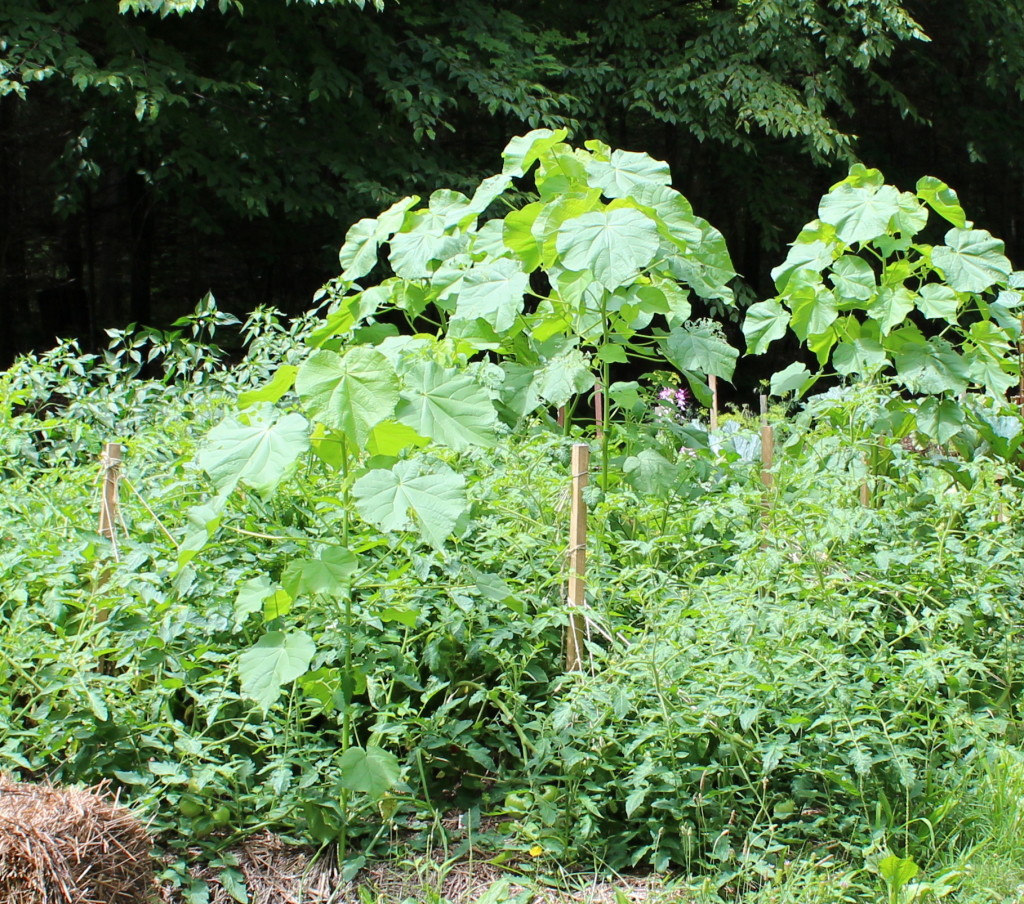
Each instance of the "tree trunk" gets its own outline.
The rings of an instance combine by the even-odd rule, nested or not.
[[[136,172],[128,176],[128,193],[130,208],[130,304],[131,320],[140,325],[152,325],[152,279],[153,241],[153,202],[144,178]]]
[[[17,137],[17,122],[19,99],[11,94],[0,98],[0,367],[6,367],[20,350],[27,333],[26,324],[30,312],[27,285],[25,235],[21,187],[21,147]]]

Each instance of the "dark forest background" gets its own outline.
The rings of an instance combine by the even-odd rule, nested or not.
[[[1024,177],[1024,1],[846,0],[504,0],[387,0],[378,8],[347,2],[152,0],[6,0],[0,7],[0,367],[22,352],[50,347],[56,336],[76,336],[93,349],[105,343],[104,329],[136,323],[164,327],[212,290],[221,308],[242,315],[262,304],[297,313],[338,269],[337,250],[349,225],[405,194],[467,188],[500,168],[500,151],[510,137],[537,126],[569,126],[576,143],[592,138],[669,161],[677,188],[725,235],[744,283],[739,296],[745,303],[773,294],[769,273],[825,192],[857,160],[882,169],[889,181],[908,189],[925,173],[953,185],[974,222],[1005,240],[1011,261],[1024,259],[1020,222]]]

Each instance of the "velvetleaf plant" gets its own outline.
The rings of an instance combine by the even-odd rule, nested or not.
[[[926,439],[944,443],[956,436],[966,423],[968,407],[961,398],[979,393],[1001,401],[1020,378],[1018,343],[1021,337],[1022,274],[1013,272],[1001,241],[968,221],[954,190],[933,176],[919,179],[914,194],[884,183],[882,172],[858,164],[820,200],[818,218],[806,225],[792,245],[785,261],[771,272],[779,295],[749,307],[743,327],[749,353],[760,354],[790,329],[816,358],[821,370],[813,376],[802,363],[793,364],[771,378],[773,393],[804,392],[825,373],[874,382],[889,380],[912,400],[896,394],[889,403],[888,424],[894,433],[914,431]],[[928,224],[929,209],[951,224],[941,245],[917,240]]]
[[[494,447],[500,430],[541,407],[568,404],[600,380],[615,399],[609,367],[632,357],[669,358],[698,394],[707,394],[703,374],[730,379],[737,355],[708,322],[690,322],[689,292],[721,304],[731,304],[732,266],[721,234],[694,213],[685,198],[671,188],[668,166],[641,153],[614,151],[597,141],[577,150],[564,143],[566,131],[537,130],[508,144],[502,172],[484,180],[472,197],[442,189],[423,206],[417,197],[404,198],[379,216],[353,225],[339,254],[344,273],[325,289],[329,312],[309,336],[312,351],[302,361],[283,363],[266,385],[240,397],[241,410],[211,430],[199,459],[218,495],[192,513],[196,531],[179,546],[179,568],[183,569],[215,534],[232,492],[248,489],[268,503],[303,460],[337,475],[337,537],[289,564],[281,576],[257,575],[242,586],[235,608],[244,615],[262,611],[266,632],[237,660],[241,692],[266,712],[326,657],[310,633],[285,621],[300,598],[334,609],[350,638],[360,582],[374,570],[374,543],[352,529],[355,518],[404,544],[424,543],[443,556],[449,538],[466,530],[469,514],[466,480],[450,464],[451,456],[474,447]],[[343,848],[349,791],[381,796],[398,781],[397,760],[376,744],[356,745],[346,702],[340,734],[346,775],[370,775],[343,785],[339,831]],[[358,670],[346,640],[342,662],[332,664],[350,695]],[[378,267],[384,246],[390,275],[366,289],[356,283]],[[536,191],[535,200],[516,208],[517,182]],[[274,406],[294,389],[298,410],[282,411]],[[482,219],[486,211],[503,202],[506,216]],[[403,315],[411,329],[401,334],[393,320]],[[602,473],[609,472],[606,430]]]
[[[705,374],[730,379],[738,356],[709,322],[691,322],[690,291],[716,306],[733,303],[729,282],[735,275],[722,235],[694,212],[685,198],[671,187],[668,165],[645,154],[616,150],[594,140],[577,149],[564,142],[566,131],[541,129],[513,139],[503,152],[503,171],[484,180],[471,197],[445,189],[433,193],[424,207],[416,197],[405,198],[374,219],[362,220],[351,228],[339,255],[344,272],[325,289],[333,308],[312,340],[319,349],[299,371],[296,387],[308,414],[329,430],[347,432],[346,440],[392,453],[433,440],[455,449],[493,442],[492,429],[498,417],[510,424],[540,407],[571,405],[599,381],[615,402],[610,366],[633,359],[670,360],[700,397],[707,397]],[[436,332],[401,338],[383,315],[400,311],[415,330],[434,323]],[[367,392],[335,396],[328,390],[356,370]],[[357,283],[379,266],[385,245],[388,276],[365,290]],[[484,218],[486,212],[505,205],[505,216]],[[488,366],[479,360],[486,352],[498,363]],[[521,205],[524,190],[532,200]]]

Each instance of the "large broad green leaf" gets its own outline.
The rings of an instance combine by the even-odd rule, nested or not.
[[[401,531],[416,530],[424,541],[440,550],[466,510],[465,479],[446,465],[436,462],[428,465],[420,460],[399,461],[392,469],[373,469],[355,482],[352,490],[357,510],[369,522],[386,531]]]
[[[377,262],[379,246],[399,228],[406,212],[421,200],[416,195],[401,199],[377,218],[360,220],[350,228],[339,254],[340,263],[343,269],[342,278],[348,280],[356,280],[367,274]]]
[[[786,333],[789,323],[789,314],[776,299],[772,299],[753,304],[747,310],[742,328],[747,344],[747,353],[752,354],[763,354],[771,342],[783,337]]]
[[[561,406],[567,404],[572,397],[591,390],[596,379],[587,358],[579,349],[570,349],[550,359],[536,371],[530,389],[550,405]]]
[[[921,401],[916,414],[916,428],[918,433],[943,445],[960,432],[965,422],[965,415],[960,403],[951,399],[937,399],[933,397]]]
[[[805,242],[798,241],[791,245],[785,262],[771,271],[771,276],[779,292],[785,292],[792,274],[799,270],[807,269],[820,272],[830,265],[835,258],[836,244],[818,240]]]
[[[390,242],[389,260],[396,275],[404,279],[419,279],[429,277],[431,273],[430,262],[443,261],[459,253],[468,245],[468,236],[460,234],[447,235],[444,217],[438,213],[426,212],[417,215],[411,229],[394,235]]]
[[[350,579],[357,569],[357,561],[355,555],[348,549],[336,547],[325,549],[317,559],[297,559],[290,562],[283,571],[281,578],[282,587],[294,598],[304,595],[319,594],[334,596],[344,596],[348,591]]]
[[[511,184],[511,176],[507,174],[497,174],[483,180],[477,188],[469,202],[467,213],[478,215],[483,213]]]
[[[681,371],[694,371],[731,380],[739,352],[730,346],[712,325],[705,323],[677,326],[659,340],[668,359]]]
[[[372,428],[392,414],[398,401],[398,378],[389,360],[380,352],[370,347],[355,346],[342,355],[328,350],[317,351],[304,362],[298,373],[296,388],[312,417],[330,427],[342,431],[358,446],[364,444]]]
[[[921,178],[917,184],[917,196],[926,202],[938,214],[958,228],[965,228],[967,224],[965,214],[961,206],[956,192],[944,182],[934,177],[927,176]]]
[[[895,289],[889,288],[881,288],[877,295],[865,309],[868,316],[880,323],[881,336],[886,336],[896,327],[903,323],[910,311],[914,310],[917,298],[913,292],[903,286]]]
[[[839,304],[849,301],[866,301],[873,296],[877,288],[877,282],[875,272],[867,261],[852,255],[844,255],[833,266],[830,275]]]
[[[795,392],[798,396],[803,394],[805,387],[813,383],[814,378],[802,362],[793,362],[784,369],[774,374],[770,381],[770,391],[773,396],[780,396]]]
[[[919,232],[927,225],[928,217],[928,211],[911,192],[899,192],[899,212],[891,219],[891,228],[902,235],[909,237],[915,236]]]
[[[265,497],[269,497],[284,478],[290,474],[298,459],[309,447],[309,425],[305,418],[294,412],[281,417],[272,409],[265,407],[250,413],[224,419],[210,431],[199,454],[199,462],[221,494],[229,492],[240,483],[247,485]]]
[[[516,177],[524,175],[538,158],[548,150],[564,140],[569,132],[563,128],[558,130],[536,129],[522,136],[514,137],[502,152],[504,162],[503,174]]]
[[[960,301],[955,291],[949,286],[938,283],[930,283],[920,287],[916,301],[917,308],[928,318],[945,320],[950,323],[957,323]]]
[[[632,195],[639,186],[647,184],[668,185],[671,181],[671,173],[667,163],[651,158],[648,154],[618,150],[611,152],[609,161],[592,158],[587,159],[584,164],[591,184],[599,186],[607,198],[624,198]]]
[[[238,665],[241,690],[244,695],[256,701],[265,713],[279,699],[282,687],[305,673],[316,651],[314,642],[308,634],[302,631],[283,632],[273,631],[266,633],[255,645],[241,654]]]
[[[967,364],[946,340],[939,337],[925,338],[915,326],[908,324],[893,332],[884,344],[891,354],[900,380],[910,391],[932,394],[957,394],[966,390],[970,381]]]
[[[659,224],[661,234],[681,247],[697,247],[703,239],[702,221],[694,215],[692,207],[684,196],[667,185],[645,182],[637,185],[631,195],[632,200],[640,206],[653,212]]]
[[[884,349],[878,340],[869,336],[862,336],[855,339],[840,342],[833,351],[832,362],[837,373],[846,376],[855,374],[864,377],[868,377],[880,371],[887,364],[887,357]]]
[[[955,290],[961,292],[981,292],[997,283],[1006,281],[1013,267],[1004,253],[1004,243],[985,230],[953,228],[946,233],[944,246],[935,246],[932,251],[932,263],[943,272],[949,285]]]
[[[515,260],[503,258],[474,267],[465,273],[460,289],[453,320],[473,320],[478,318],[487,322],[497,333],[503,333],[514,324],[516,316],[522,311],[525,294],[529,285],[529,276],[521,270]]]
[[[520,260],[525,271],[530,272],[537,268],[541,261],[541,243],[533,232],[533,226],[545,205],[540,202],[534,202],[520,209],[511,211],[507,214],[502,222],[503,242]]]
[[[831,291],[820,285],[804,287],[792,293],[788,298],[791,309],[791,325],[798,338],[805,342],[808,336],[822,334],[838,317],[836,298]]]
[[[893,186],[884,185],[877,189],[872,186],[856,187],[844,182],[824,197],[820,203],[818,214],[821,220],[834,226],[838,237],[846,244],[863,243],[886,234],[891,219],[900,212],[900,192]]]
[[[633,208],[619,208],[614,210],[594,211],[564,222],[558,232],[556,245],[565,267],[575,271],[589,270],[606,289],[613,290],[633,280],[655,257],[660,243],[656,224],[648,216]]]
[[[399,761],[395,755],[374,745],[367,745],[366,749],[351,747],[343,753],[340,760],[341,776],[340,785],[347,790],[366,794],[374,799],[379,799],[392,790],[398,785],[401,773]]]
[[[460,450],[476,445],[490,447],[496,444],[493,428],[496,421],[496,411],[487,391],[471,378],[454,369],[446,369],[431,361],[414,364],[405,375],[405,387],[401,392],[402,400],[396,411],[396,418],[423,436],[428,437],[453,449]]]

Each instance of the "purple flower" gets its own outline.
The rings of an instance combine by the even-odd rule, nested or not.
[[[667,419],[680,420],[686,415],[689,404],[689,392],[683,388],[666,387],[659,391],[657,398],[660,402],[669,404],[658,404],[654,410],[655,417]]]

